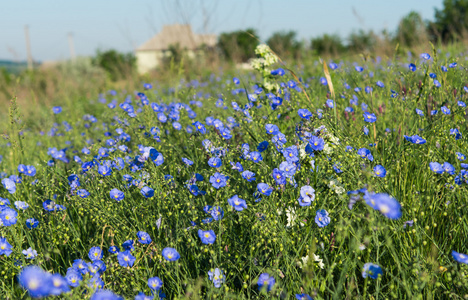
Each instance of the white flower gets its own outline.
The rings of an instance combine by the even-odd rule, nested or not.
[[[345,191],[346,190],[342,187],[340,186],[336,188],[335,191],[338,195],[340,195],[344,193]]]
[[[318,266],[322,269],[324,268],[324,264],[322,259],[317,255],[313,254],[314,260],[316,262],[318,262]]]
[[[332,154],[333,150],[333,148],[327,143],[325,143],[324,148],[323,150],[326,155],[328,155]]]
[[[291,227],[293,224],[296,218],[296,212],[295,212],[294,208],[288,207],[286,211],[287,219],[287,227]]]
[[[307,256],[301,258],[302,262],[303,263],[299,262],[298,261],[298,266],[301,268],[305,267],[307,264],[309,257],[309,255],[305,255]]]

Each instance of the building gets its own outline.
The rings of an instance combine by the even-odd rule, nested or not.
[[[179,48],[185,50],[188,57],[195,57],[198,52],[203,46],[212,47],[216,46],[217,39],[216,35],[208,34],[194,34],[190,25],[174,24],[176,25],[165,25],[162,30],[152,38],[136,49],[136,55],[138,72],[141,74],[145,73],[159,66],[164,58],[170,57],[171,54],[170,49],[171,46],[178,46]]]

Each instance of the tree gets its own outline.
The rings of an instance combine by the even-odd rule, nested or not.
[[[468,30],[468,0],[444,0],[442,10],[435,9],[435,21],[428,24],[428,29],[431,35],[431,38],[435,40],[440,38],[444,43],[452,40],[456,40],[464,36]]]
[[[292,31],[286,32],[275,32],[267,41],[267,43],[273,51],[281,57],[289,57],[291,56],[295,58],[299,57],[302,46],[302,44],[296,40],[296,32]]]
[[[412,10],[409,14],[402,18],[398,26],[398,27],[395,39],[401,44],[409,47],[414,46],[421,43],[427,39],[426,26],[420,14]]]
[[[257,35],[255,29],[250,28],[243,31],[243,30],[227,33],[222,33],[218,40],[218,46],[220,50],[227,60],[231,60],[237,62],[245,62],[249,59],[255,56],[255,49],[258,43]]]
[[[136,60],[135,56],[131,53],[123,54],[125,53],[120,53],[115,50],[110,50],[102,52],[98,49],[96,56],[92,60],[93,64],[100,67],[106,71],[111,79],[111,80],[115,81],[122,78],[131,73],[132,73],[135,68]]]
[[[372,51],[376,45],[377,43],[377,38],[376,34],[372,31],[366,32],[362,30],[359,30],[359,32],[355,32],[351,33],[348,39],[349,45],[348,43],[348,48],[351,50],[358,52],[367,51]]]
[[[314,38],[311,41],[311,46],[312,50],[316,52],[318,54],[324,54],[337,55],[341,53],[345,50],[345,47],[342,42],[340,37],[337,35],[332,35],[324,34],[323,36]]]

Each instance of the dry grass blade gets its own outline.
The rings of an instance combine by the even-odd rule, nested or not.
[[[325,59],[323,62],[323,65],[325,76],[327,80],[328,86],[330,90],[332,99],[335,100],[335,95],[333,85],[328,68]]]

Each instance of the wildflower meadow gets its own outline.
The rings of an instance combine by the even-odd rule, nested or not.
[[[266,44],[258,45],[251,71],[221,71],[211,74],[193,74],[192,80],[182,80],[170,85],[155,81],[140,82],[133,90],[116,89],[64,99],[26,119],[14,96],[1,123],[3,136],[0,146],[0,299],[8,299],[196,299],[466,299],[468,295],[468,180],[467,109],[468,93],[467,52],[428,49],[427,53],[323,61],[314,56],[295,66],[282,61]]]

